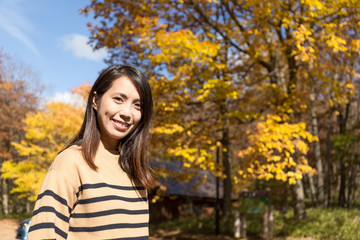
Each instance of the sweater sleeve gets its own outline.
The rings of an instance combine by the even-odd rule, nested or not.
[[[66,239],[68,234],[69,226],[69,218],[73,207],[77,200],[76,192],[77,190],[72,181],[62,171],[57,168],[51,167],[46,175],[44,179],[35,205],[28,236],[28,240],[37,239]],[[72,172],[71,166],[61,166],[66,169],[70,170],[67,172]]]

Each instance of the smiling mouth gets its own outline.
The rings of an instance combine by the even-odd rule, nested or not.
[[[121,130],[123,130],[127,129],[130,125],[130,124],[120,121],[118,121],[114,119],[112,119],[113,124],[118,128]]]

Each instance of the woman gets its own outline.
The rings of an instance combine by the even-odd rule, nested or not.
[[[94,84],[89,94],[84,120],[80,131],[62,152],[56,158],[50,167],[44,180],[35,206],[28,237],[29,239],[148,239],[148,226],[149,216],[146,190],[153,186],[153,179],[147,158],[146,149],[153,105],[150,87],[144,75],[135,67],[115,65],[108,68],[102,72]]]

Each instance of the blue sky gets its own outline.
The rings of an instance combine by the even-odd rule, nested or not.
[[[38,75],[41,84],[45,85],[45,90],[43,95],[48,98],[66,101],[72,96],[68,93],[75,87],[82,84],[86,81],[92,84],[96,79],[100,71],[107,66],[103,61],[106,56],[106,51],[103,49],[94,52],[87,43],[90,33],[85,24],[93,19],[77,12],[91,2],[88,0],[0,0],[0,48],[7,54],[11,56],[16,60],[20,60],[30,66]]]

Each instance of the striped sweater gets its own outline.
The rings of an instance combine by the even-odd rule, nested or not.
[[[73,146],[65,150],[58,155],[50,167],[44,179],[34,210],[28,237],[29,240],[36,239],[109,239],[148,239],[148,227],[149,215],[147,197],[147,192],[143,187],[135,186],[118,164],[118,156],[100,148],[97,153],[95,160],[98,170],[92,170],[84,160],[78,147]]]

